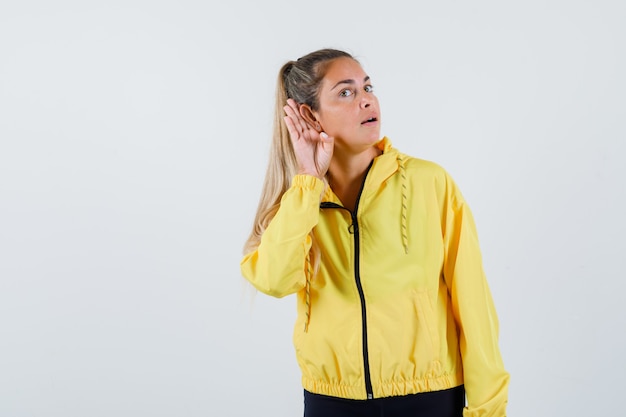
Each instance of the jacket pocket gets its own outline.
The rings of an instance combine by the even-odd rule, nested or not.
[[[427,345],[432,360],[439,360],[441,343],[438,330],[438,319],[435,311],[433,297],[429,295],[429,291],[425,289],[415,291],[415,298],[414,304],[417,317],[417,332],[416,337],[424,340],[418,340],[416,345]]]

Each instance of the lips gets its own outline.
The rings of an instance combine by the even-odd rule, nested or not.
[[[378,119],[375,117],[371,117],[367,119],[361,123],[363,125],[369,123],[377,122]]]

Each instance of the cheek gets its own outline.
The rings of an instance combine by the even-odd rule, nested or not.
[[[338,106],[330,104],[326,104],[323,112],[318,113],[319,117],[318,119],[328,135],[336,135],[345,130],[350,126],[354,116],[352,110],[343,106]]]
[[[329,135],[335,135],[342,131],[345,127],[346,123],[345,117],[340,117],[334,115],[326,118],[323,123],[324,128]]]

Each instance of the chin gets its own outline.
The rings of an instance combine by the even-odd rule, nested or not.
[[[370,141],[373,145],[381,140],[380,132],[375,132],[377,133],[372,133],[372,135],[370,137]]]

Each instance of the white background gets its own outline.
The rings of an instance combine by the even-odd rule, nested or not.
[[[129,2],[4,1],[0,7],[0,417],[194,416],[301,416],[302,390],[291,341],[295,297],[278,300],[251,291],[238,272],[242,246],[251,226],[267,161],[276,73],[284,62],[321,47],[337,47],[355,54],[372,78],[382,106],[383,131],[402,152],[441,163],[458,182],[474,212],[480,234],[485,266],[501,321],[501,350],[511,376],[509,416],[619,416],[625,387],[624,292],[625,213],[626,3],[619,1],[321,1]]]

